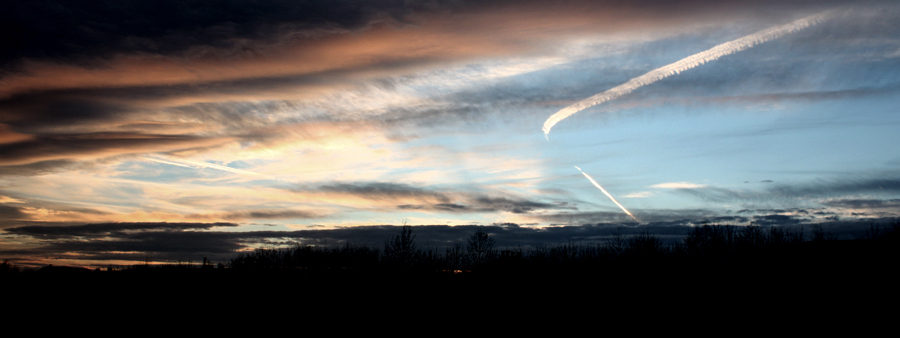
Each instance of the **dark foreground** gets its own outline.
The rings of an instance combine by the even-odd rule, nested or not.
[[[636,311],[673,311],[698,306],[708,309],[744,310],[765,306],[770,311],[788,311],[785,304],[804,311],[867,311],[887,305],[895,309],[898,298],[898,249],[896,232],[888,232],[878,238],[854,240],[835,240],[822,237],[802,240],[782,240],[754,230],[711,226],[700,228],[678,245],[663,245],[649,235],[626,238],[621,242],[602,246],[565,245],[521,251],[485,251],[477,255],[477,247],[468,251],[448,250],[441,256],[402,246],[402,234],[394,239],[399,246],[386,245],[385,251],[357,247],[327,248],[300,247],[264,250],[238,255],[227,265],[140,265],[114,271],[59,267],[48,267],[31,272],[4,265],[0,284],[20,305],[40,300],[54,304],[103,304],[111,302],[133,306],[169,306],[175,304],[201,304],[205,307],[256,307],[268,304],[295,304],[300,312],[320,308],[360,311],[367,309],[493,309],[503,311],[554,311],[589,305],[593,312],[629,308]]]

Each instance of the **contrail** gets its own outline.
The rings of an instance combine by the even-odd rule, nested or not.
[[[648,85],[670,76],[731,54],[748,49],[754,46],[812,26],[829,18],[835,11],[826,11],[815,15],[809,16],[787,24],[771,28],[728,42],[718,45],[706,51],[689,56],[676,62],[651,71],[641,76],[634,78],[623,84],[588,98],[562,109],[548,118],[543,125],[543,130],[547,138],[552,127],[562,120],[584,109],[612,100],[629,93],[643,86]]]
[[[145,157],[144,159],[160,163],[189,168],[194,168],[191,166],[175,162],[168,161],[154,158],[150,157]]]
[[[582,171],[579,167],[575,166],[575,168],[579,170],[585,177],[589,179],[591,183],[599,189],[611,200],[625,212],[629,216],[639,223],[641,222],[631,213],[623,206],[609,193],[593,179],[587,174]]]
[[[193,161],[184,159],[180,159],[169,161],[154,158],[150,157],[145,157],[145,159],[156,162],[161,163],[178,166],[187,167],[197,166],[220,170],[240,174],[254,176],[268,176],[263,174],[241,170],[225,166],[218,165],[204,162]]]

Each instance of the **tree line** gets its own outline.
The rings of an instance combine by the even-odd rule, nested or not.
[[[399,234],[385,242],[383,249],[348,244],[338,247],[296,245],[289,248],[260,249],[239,254],[230,260],[229,267],[236,269],[302,269],[409,270],[459,272],[486,271],[585,270],[634,265],[702,265],[762,263],[770,266],[817,261],[848,261],[862,257],[883,257],[896,256],[897,230],[900,226],[900,222],[895,222],[886,228],[874,227],[856,240],[839,240],[816,226],[808,233],[803,230],[776,226],[751,226],[705,225],[693,228],[680,243],[666,244],[657,236],[648,232],[627,235],[618,230],[603,243],[582,244],[577,242],[528,248],[519,247],[498,249],[493,236],[479,229],[463,243],[458,243],[442,250],[434,248],[418,248],[413,226],[402,226]]]
[[[227,269],[240,270],[322,271],[327,270],[379,271],[422,271],[460,273],[469,272],[548,271],[594,271],[651,266],[672,268],[697,267],[701,268],[734,266],[745,267],[837,266],[858,267],[891,263],[900,256],[897,243],[900,220],[885,227],[873,226],[853,240],[840,240],[818,227],[806,232],[801,228],[766,226],[705,225],[694,227],[680,242],[667,244],[651,232],[627,234],[620,228],[602,242],[590,243],[569,242],[565,244],[499,248],[494,236],[479,229],[461,243],[456,243],[443,249],[418,247],[413,227],[403,225],[397,235],[385,241],[383,249],[347,243],[341,246],[296,245],[283,248],[264,248],[238,253],[228,261],[216,264],[204,258],[202,266],[188,262],[159,265],[143,264],[118,268],[109,267],[105,271],[195,270],[222,271]],[[13,275],[28,272],[5,259],[0,265],[0,275]],[[66,267],[46,268],[41,270],[62,270]]]

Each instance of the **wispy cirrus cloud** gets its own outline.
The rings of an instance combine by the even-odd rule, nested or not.
[[[4,166],[29,164],[48,161],[76,159],[94,159],[122,155],[142,153],[163,152],[206,147],[219,145],[230,140],[218,138],[205,139],[198,137],[178,135],[161,135],[122,133],[92,133],[90,134],[62,135],[44,135],[20,142],[0,145],[0,165]]]
[[[837,179],[791,184],[785,184],[767,183],[761,190],[743,189],[736,189],[708,186],[686,186],[682,187],[677,185],[673,188],[679,193],[694,196],[706,201],[719,202],[739,202],[756,203],[770,201],[782,203],[797,203],[801,204],[816,203],[831,206],[848,206],[839,201],[857,201],[860,206],[869,203],[873,206],[878,203],[884,203],[885,208],[891,206],[890,200],[860,198],[855,196],[880,196],[889,198],[900,194],[900,182],[891,176],[881,178]],[[864,203],[860,201],[869,201]]]

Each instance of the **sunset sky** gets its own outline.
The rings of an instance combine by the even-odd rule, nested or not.
[[[739,225],[871,222],[900,218],[900,6],[892,1],[343,1],[3,1],[0,32],[0,258],[23,264],[116,264],[210,257],[225,259],[237,251],[289,243],[382,243],[398,224],[460,226],[465,232],[442,226],[443,236],[419,237],[436,245],[463,238],[477,225],[519,229],[531,241],[567,241],[598,225],[658,228],[696,225],[705,221]],[[828,11],[820,22],[673,75],[572,115],[554,126],[548,140],[541,129],[546,119],[561,109],[671,63],[739,38]],[[636,223],[574,167],[591,176],[640,221]]]

